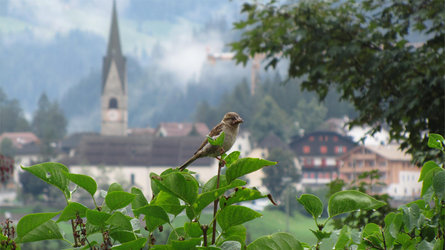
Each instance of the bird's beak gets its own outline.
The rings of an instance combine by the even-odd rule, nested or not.
[[[242,118],[240,118],[236,120],[235,123],[235,124],[239,124],[244,122]]]

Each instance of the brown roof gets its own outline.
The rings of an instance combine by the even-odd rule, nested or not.
[[[134,128],[128,129],[128,135],[154,135],[155,133],[155,129],[148,127],[146,128]]]
[[[399,161],[411,161],[411,156],[404,151],[400,150],[400,145],[396,144],[391,144],[387,145],[369,145],[365,146],[361,145],[354,148],[340,157],[341,159],[345,159],[346,158],[350,155],[364,148],[373,152],[388,160]]]
[[[39,143],[39,139],[38,138],[34,133],[30,132],[6,132],[0,135],[0,143],[3,139],[7,138],[11,140],[15,148],[21,148],[25,145],[31,143]]]
[[[167,123],[162,123],[158,126],[156,134],[167,137],[176,136],[187,136],[194,132],[201,136],[205,136],[209,133],[209,129],[205,123],[187,123],[169,122],[165,122]]]
[[[202,142],[203,138],[199,136],[171,137],[158,137],[143,135],[139,136],[130,136],[126,137],[120,136],[95,136],[83,137],[79,145],[76,155],[72,157],[64,159],[63,163],[67,165],[95,165],[118,166],[171,166],[169,167],[179,166],[188,159],[192,155]],[[211,164],[211,158],[204,158],[196,161],[193,166],[206,166]]]

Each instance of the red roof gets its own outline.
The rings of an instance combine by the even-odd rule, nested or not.
[[[191,134],[194,128],[198,135],[202,136],[206,136],[209,132],[209,129],[206,124],[202,123],[182,123],[173,122],[169,122],[165,123],[160,123],[155,134],[166,137],[179,136],[187,136]]]
[[[3,139],[7,138],[11,140],[15,148],[22,148],[24,144],[25,145],[31,143],[39,143],[39,139],[38,138],[34,133],[30,132],[6,132],[0,135],[0,143]]]

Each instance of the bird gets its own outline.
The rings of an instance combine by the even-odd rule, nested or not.
[[[204,157],[214,157],[219,160],[218,156],[219,156],[228,151],[232,146],[236,140],[239,130],[240,124],[244,122],[240,115],[235,112],[227,112],[224,116],[220,123],[215,126],[209,133],[208,136],[214,139],[220,136],[223,131],[224,133],[224,141],[222,146],[216,146],[209,143],[207,138],[203,141],[201,145],[191,158],[184,163],[178,168],[182,171],[197,159]]]

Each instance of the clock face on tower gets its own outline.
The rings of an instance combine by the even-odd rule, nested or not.
[[[120,113],[119,111],[115,109],[112,109],[107,111],[106,116],[109,121],[118,121],[120,118]]]

